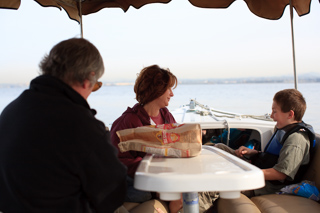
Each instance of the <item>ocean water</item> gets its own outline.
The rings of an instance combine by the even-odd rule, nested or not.
[[[172,110],[182,105],[188,104],[191,98],[195,99],[199,102],[214,108],[232,112],[255,115],[263,115],[267,113],[271,113],[272,100],[275,93],[280,90],[294,87],[293,83],[261,83],[257,84],[203,84],[189,85],[185,84],[179,85],[174,91],[174,96],[170,101],[168,108]],[[88,99],[89,105],[93,108],[97,110],[97,118],[105,123],[106,126],[111,127],[112,122],[120,116],[125,111],[128,106],[133,106],[136,102],[132,84],[125,86],[104,86],[99,90],[91,94]],[[304,121],[312,125],[317,133],[320,133],[320,114],[319,110],[320,102],[320,83],[300,83],[298,86],[299,91],[301,91],[305,98],[307,103],[307,110],[304,116]],[[0,87],[0,112],[9,103],[17,97],[27,86],[21,86],[19,87]]]

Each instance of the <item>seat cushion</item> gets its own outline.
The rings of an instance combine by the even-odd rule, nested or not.
[[[153,199],[148,201],[147,201],[140,204],[133,208],[128,212],[133,213],[158,213],[159,211],[165,213],[169,213],[169,211],[168,202],[155,199]]]
[[[246,196],[242,194],[241,193],[240,198],[236,199],[225,199],[219,198],[217,201],[217,208],[219,213],[244,213],[248,212],[253,213],[260,213],[260,211],[250,199]]]
[[[309,168],[304,177],[303,180],[309,180],[314,181],[318,189],[320,189],[320,135],[318,134],[316,134],[316,139],[317,143],[315,156],[314,157]]]
[[[126,211],[129,211],[139,205],[140,205],[140,203],[130,202],[124,202],[123,206],[128,210]]]
[[[292,195],[281,195],[272,194],[268,195],[258,196],[251,198],[251,199],[254,204],[259,208],[261,212],[266,213],[275,213],[273,212],[279,213],[298,212],[315,213],[319,213],[320,211],[320,204],[317,202],[303,197]]]

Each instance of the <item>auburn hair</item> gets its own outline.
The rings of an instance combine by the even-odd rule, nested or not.
[[[138,75],[134,86],[134,91],[136,95],[136,99],[140,104],[144,105],[156,99],[165,93],[167,89],[172,88],[176,88],[177,86],[177,80],[176,76],[171,73],[169,69],[165,69],[161,68],[157,65],[152,65],[142,69]]]

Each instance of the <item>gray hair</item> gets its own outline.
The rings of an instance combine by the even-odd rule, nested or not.
[[[91,43],[87,40],[82,38],[74,38],[65,40],[55,45],[50,51],[49,55],[45,55],[39,65],[40,70],[43,75],[50,75],[55,77],[61,80],[70,85],[77,83],[83,83],[86,79],[89,80],[92,85],[103,75],[104,71],[104,67],[103,60],[97,48]],[[93,71],[94,75],[91,75]]]

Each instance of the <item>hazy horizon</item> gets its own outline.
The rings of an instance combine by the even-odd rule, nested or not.
[[[178,84],[244,84],[249,83],[247,84],[258,83],[256,84],[263,83],[292,83],[294,86],[294,79],[293,74],[289,75],[276,76],[264,77],[250,77],[228,78],[192,78],[194,79],[188,78],[182,78],[178,79]],[[302,83],[320,83],[320,73],[308,73],[304,74],[298,75],[298,85]],[[103,86],[123,86],[134,85],[136,79],[125,80],[127,79],[116,79],[111,81],[107,79],[108,80],[102,81]],[[9,87],[14,86],[12,87],[18,86],[18,87],[22,86],[23,87],[28,86],[31,82],[16,82],[10,83],[0,83],[0,87]]]

